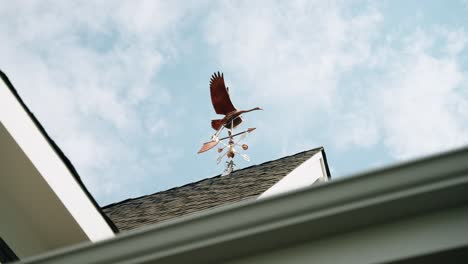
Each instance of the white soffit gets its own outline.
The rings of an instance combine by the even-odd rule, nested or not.
[[[326,167],[322,149],[316,153],[310,158],[301,164],[287,175],[267,190],[260,195],[257,199],[261,199],[275,195],[307,187],[313,184],[319,180],[322,181],[327,181],[328,179]]]
[[[14,142],[20,151],[14,154],[20,159],[27,160],[33,167],[28,174],[15,175],[10,171],[5,173],[0,166],[1,181],[6,183],[21,180],[23,184],[33,183],[40,184],[40,189],[46,187],[49,193],[45,193],[49,200],[55,197],[57,204],[63,205],[64,211],[57,206],[48,219],[52,222],[56,219],[65,219],[69,216],[68,224],[75,225],[92,241],[97,241],[114,236],[114,232],[82,188],[63,161],[49,143],[2,78],[0,82],[0,130],[3,142]],[[38,202],[31,204],[30,208],[21,208],[21,213],[27,215],[33,210],[41,211],[34,206],[42,206],[47,207],[48,200],[40,200],[44,197],[34,197],[42,192],[35,193],[35,188],[31,188],[31,193],[17,193],[7,198],[12,200],[11,205],[20,204],[19,200],[29,197],[31,201]],[[9,186],[4,184],[0,184],[0,198],[6,193]],[[11,153],[1,153],[0,159],[4,159]],[[53,236],[54,230],[48,230],[50,236]],[[70,230],[74,230],[75,226],[70,226]],[[20,152],[24,155],[21,159]],[[41,185],[41,181],[47,185]]]

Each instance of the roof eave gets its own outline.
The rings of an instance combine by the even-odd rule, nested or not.
[[[78,184],[95,208],[107,224],[114,234],[120,232],[114,223],[113,223],[103,211],[82,181],[80,176],[71,162],[55,142],[48,134],[45,129],[32,112],[23,101],[18,92],[8,78],[5,73],[0,70],[0,78],[5,84],[24,110],[45,139],[49,144],[57,155],[62,161],[67,168],[70,173],[75,179]]]

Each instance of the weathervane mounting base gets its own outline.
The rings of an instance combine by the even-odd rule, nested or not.
[[[231,157],[227,162],[226,160],[226,167],[222,175],[222,176],[226,176],[230,174],[233,170],[234,172],[234,168],[236,165]]]

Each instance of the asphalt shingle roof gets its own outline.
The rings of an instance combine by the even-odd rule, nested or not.
[[[126,200],[118,203],[108,205],[103,208],[104,213],[115,223],[120,230],[128,230],[155,223],[196,212],[243,200],[255,198],[272,186],[290,172],[315,154],[324,148],[320,147],[275,160],[237,170],[226,176],[217,176],[205,179],[182,186],[140,197]]]

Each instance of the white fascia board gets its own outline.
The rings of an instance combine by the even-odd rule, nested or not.
[[[67,167],[47,141],[9,88],[2,79],[0,82],[0,121],[8,131],[49,185],[51,189],[58,197],[91,241],[97,241],[113,237],[114,233],[105,220],[87,196]]]
[[[468,212],[468,147],[435,156],[335,180],[330,182],[256,201],[251,200],[226,206],[127,232],[108,240],[93,244],[84,244],[24,260],[25,263],[46,264],[62,263],[77,264],[85,261],[90,264],[119,263],[224,263],[229,260],[235,263],[386,263],[394,260],[468,246]],[[250,257],[272,254],[282,251],[285,255],[270,258],[266,261],[240,261]],[[296,251],[285,261],[289,249],[305,246],[306,251]]]
[[[321,150],[316,153],[311,157],[297,167],[275,184],[260,195],[257,199],[261,199],[275,195],[303,188],[310,186],[319,180],[328,181],[326,169],[324,163],[324,158]]]

